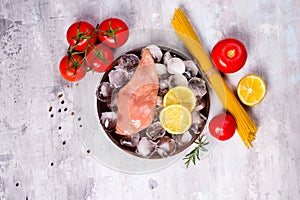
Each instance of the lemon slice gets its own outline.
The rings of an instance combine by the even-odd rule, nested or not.
[[[249,106],[253,106],[261,102],[265,96],[266,94],[266,85],[264,81],[261,76],[256,75],[252,74],[244,77],[239,81],[237,88],[237,93],[239,98],[244,104]]]
[[[163,106],[166,107],[170,105],[178,104],[183,106],[187,108],[190,112],[192,112],[196,105],[196,98],[191,89],[185,86],[177,86],[175,87],[170,89],[164,97],[163,102]]]
[[[163,128],[168,132],[172,134],[181,134],[185,132],[189,129],[192,124],[192,116],[189,110],[185,107],[181,105],[175,104],[176,105],[171,105],[166,107],[161,110],[159,117],[160,122]]]

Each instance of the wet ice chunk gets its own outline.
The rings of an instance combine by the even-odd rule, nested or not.
[[[159,96],[163,97],[168,91],[169,89],[169,81],[167,80],[161,80],[159,83],[160,87],[159,88]]]
[[[163,98],[160,96],[158,96],[157,99],[157,104],[155,104],[159,107],[162,107],[163,105]]]
[[[194,134],[200,134],[202,130],[203,130],[206,122],[206,119],[205,119],[201,117],[199,122],[201,123],[193,123],[190,129]],[[198,119],[199,121],[199,118]]]
[[[162,75],[167,73],[167,69],[166,65],[158,63],[155,64],[155,65],[158,75]]]
[[[146,46],[146,47],[150,52],[153,58],[158,62],[160,62],[162,58],[163,54],[161,50],[158,46],[154,45],[150,45]]]
[[[169,84],[167,80],[162,80],[162,82],[161,80],[159,84],[160,88],[161,89],[168,89],[169,88]]]
[[[150,140],[150,139],[146,137],[142,137],[137,146],[137,148],[136,153],[142,157],[147,158],[151,157],[154,153],[156,149],[156,144]]]
[[[98,87],[97,92],[96,90],[96,95],[97,99],[103,102],[106,102],[108,98],[110,98],[115,89],[113,85],[107,82],[102,82]]]
[[[115,112],[103,112],[100,119],[100,123],[102,124],[103,128],[109,131],[114,131],[116,127],[117,121],[117,116]]]
[[[117,103],[118,97],[118,91],[115,89],[112,94],[111,96],[107,101],[107,106],[113,111],[117,111],[118,109]]]
[[[160,156],[165,158],[166,157],[167,157],[173,154],[176,150],[176,145],[174,139],[173,139],[168,136],[165,136],[161,138],[157,144],[157,151]]]
[[[186,71],[187,72],[189,73],[191,77],[195,77],[198,73],[199,71],[198,67],[197,67],[195,62],[191,60],[185,60],[187,61],[183,61],[185,65]]]
[[[136,147],[138,145],[140,137],[140,134],[135,134],[137,135],[127,136],[122,136],[122,138],[120,140],[120,144],[123,145],[131,147]]]
[[[189,79],[188,80],[192,78],[191,73],[187,71],[186,71],[182,74],[187,78],[185,79]]]
[[[146,135],[152,140],[155,140],[162,137],[163,136],[164,136],[166,131],[165,130],[161,125],[160,122],[155,122],[149,126],[146,131]]]
[[[182,146],[186,145],[191,142],[191,141],[193,137],[189,131],[186,132],[182,134],[176,134],[172,135],[175,141],[178,145],[178,146]]]
[[[169,85],[171,88],[173,87],[180,86],[178,85],[183,86],[188,86],[188,82],[186,78],[186,77],[181,74],[175,74],[177,75],[173,75],[169,77]]]
[[[163,64],[157,63],[155,65],[157,73],[160,79],[166,79],[168,76],[167,66]]]
[[[163,62],[166,66],[168,62],[172,57],[170,53],[171,52],[166,52],[163,56]]]
[[[194,124],[198,124],[205,123],[206,119],[206,117],[200,113],[200,112],[195,109],[192,113],[192,119]]]
[[[201,97],[205,95],[207,93],[205,81],[202,79],[195,77],[194,77],[189,80],[188,85],[192,90],[196,96],[199,95]]]
[[[185,72],[185,65],[183,61],[179,58],[175,57],[176,58],[171,58],[167,63],[168,72],[172,74],[181,74]]]
[[[118,63],[119,67],[129,70],[131,70],[137,67],[138,65],[140,60],[139,60],[138,56],[137,56],[134,54],[125,54],[123,55],[119,58]]]
[[[120,68],[118,69],[113,70],[109,73],[108,77],[109,76],[110,83],[114,85],[117,89],[118,88],[122,87],[128,82],[129,78],[127,70],[121,69]]]
[[[206,103],[204,99],[202,97],[198,96],[196,96],[197,101],[197,105],[195,109],[195,110],[199,111],[206,107]]]

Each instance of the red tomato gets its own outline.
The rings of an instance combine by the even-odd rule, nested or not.
[[[213,47],[211,54],[212,60],[215,65],[221,72],[226,73],[232,73],[237,71],[241,69],[244,65],[247,59],[247,52],[245,47],[242,42],[236,39],[232,38],[228,38],[220,41]]]
[[[226,113],[223,113],[216,116],[210,121],[209,126],[209,130],[212,136],[222,141],[230,139],[234,134],[235,132],[236,124],[235,120],[231,115]]]
[[[116,18],[108,18],[101,23],[98,28],[98,37],[100,41],[112,48],[115,48],[120,47],[125,44],[125,43],[128,39],[129,35],[129,32],[128,27],[126,23],[120,19]]]
[[[60,63],[59,69],[61,74],[64,79],[71,82],[75,82],[80,80],[85,76],[86,72],[82,66],[82,64],[83,60],[81,56],[77,55],[73,55],[69,60],[68,56],[63,57]]]
[[[90,50],[88,52],[86,59],[87,63],[91,69],[92,69],[96,72],[105,72],[109,70],[112,66],[113,65],[111,65],[114,60],[114,55],[111,49],[105,45],[103,44],[99,44]]]
[[[66,35],[68,43],[70,44],[70,46],[74,47],[74,50],[79,51],[84,51],[88,46],[90,43],[91,45],[95,44],[97,38],[96,34],[95,29],[90,23],[83,21],[78,21],[80,22],[76,22],[70,26],[68,30]]]

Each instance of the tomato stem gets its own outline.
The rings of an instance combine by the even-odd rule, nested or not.
[[[116,45],[117,48],[119,46],[116,38],[116,34],[115,33],[123,29],[124,28],[126,27],[121,27],[114,29],[113,30],[111,23],[111,19],[109,22],[109,30],[104,30],[106,31],[100,30],[97,31],[101,32],[102,37],[103,36],[108,36],[112,37]]]
[[[97,32],[94,30],[91,35],[87,36],[86,34],[87,34],[92,31],[90,29],[84,32],[80,32],[81,21],[80,23],[79,21],[77,28],[76,35],[72,37],[72,39],[76,39],[76,43],[73,45],[73,49],[74,48],[78,45],[81,40],[87,39],[89,43],[90,41],[94,36],[94,34]]]
[[[228,57],[231,58],[235,57],[235,52],[236,54],[235,49],[232,49],[228,51],[227,54]]]
[[[108,64],[108,62],[104,55],[103,54],[104,48],[103,46],[101,50],[100,50],[96,48],[95,51],[95,55],[94,53],[95,57],[99,58],[104,62],[107,64]]]
[[[97,24],[94,30],[90,36],[85,36],[92,30],[88,30],[84,32],[80,32],[80,29],[81,23],[79,23],[77,29],[77,34],[71,38],[76,39],[76,43],[72,46],[70,45],[67,51],[68,58],[68,62],[72,62],[72,65],[67,69],[71,69],[73,68],[75,69],[74,74],[75,75],[77,71],[80,67],[83,67],[86,72],[90,71],[94,71],[94,67],[93,69],[87,67],[85,62],[83,61],[87,61],[87,55],[89,48],[93,49],[95,45],[91,44],[91,40],[98,31],[102,31],[102,35],[112,36],[115,41],[116,45],[118,46],[115,36],[115,32],[116,32],[122,29],[123,27],[121,28],[113,29],[110,22],[110,29],[106,31],[103,31],[99,30],[99,24]],[[93,53],[96,58],[94,59],[98,58],[107,64],[109,63],[103,54],[104,48],[104,46],[101,50],[97,49],[95,49],[95,53]],[[82,39],[86,39],[88,40],[88,44],[86,47],[83,51],[79,51],[75,50],[76,47]],[[73,58],[73,55],[81,55],[82,53],[82,62],[79,62]]]

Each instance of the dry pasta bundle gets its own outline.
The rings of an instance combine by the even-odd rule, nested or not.
[[[206,76],[215,92],[219,98],[223,105],[225,109],[229,111],[234,117],[236,121],[237,126],[237,130],[242,140],[247,147],[252,147],[252,143],[255,138],[255,134],[258,129],[256,125],[250,117],[232,92],[224,81],[219,73],[215,68],[210,58],[194,30],[189,21],[181,8],[175,10],[174,17],[172,21],[172,24],[177,34],[182,41],[190,52],[196,59],[199,63],[202,69],[201,69]]]

